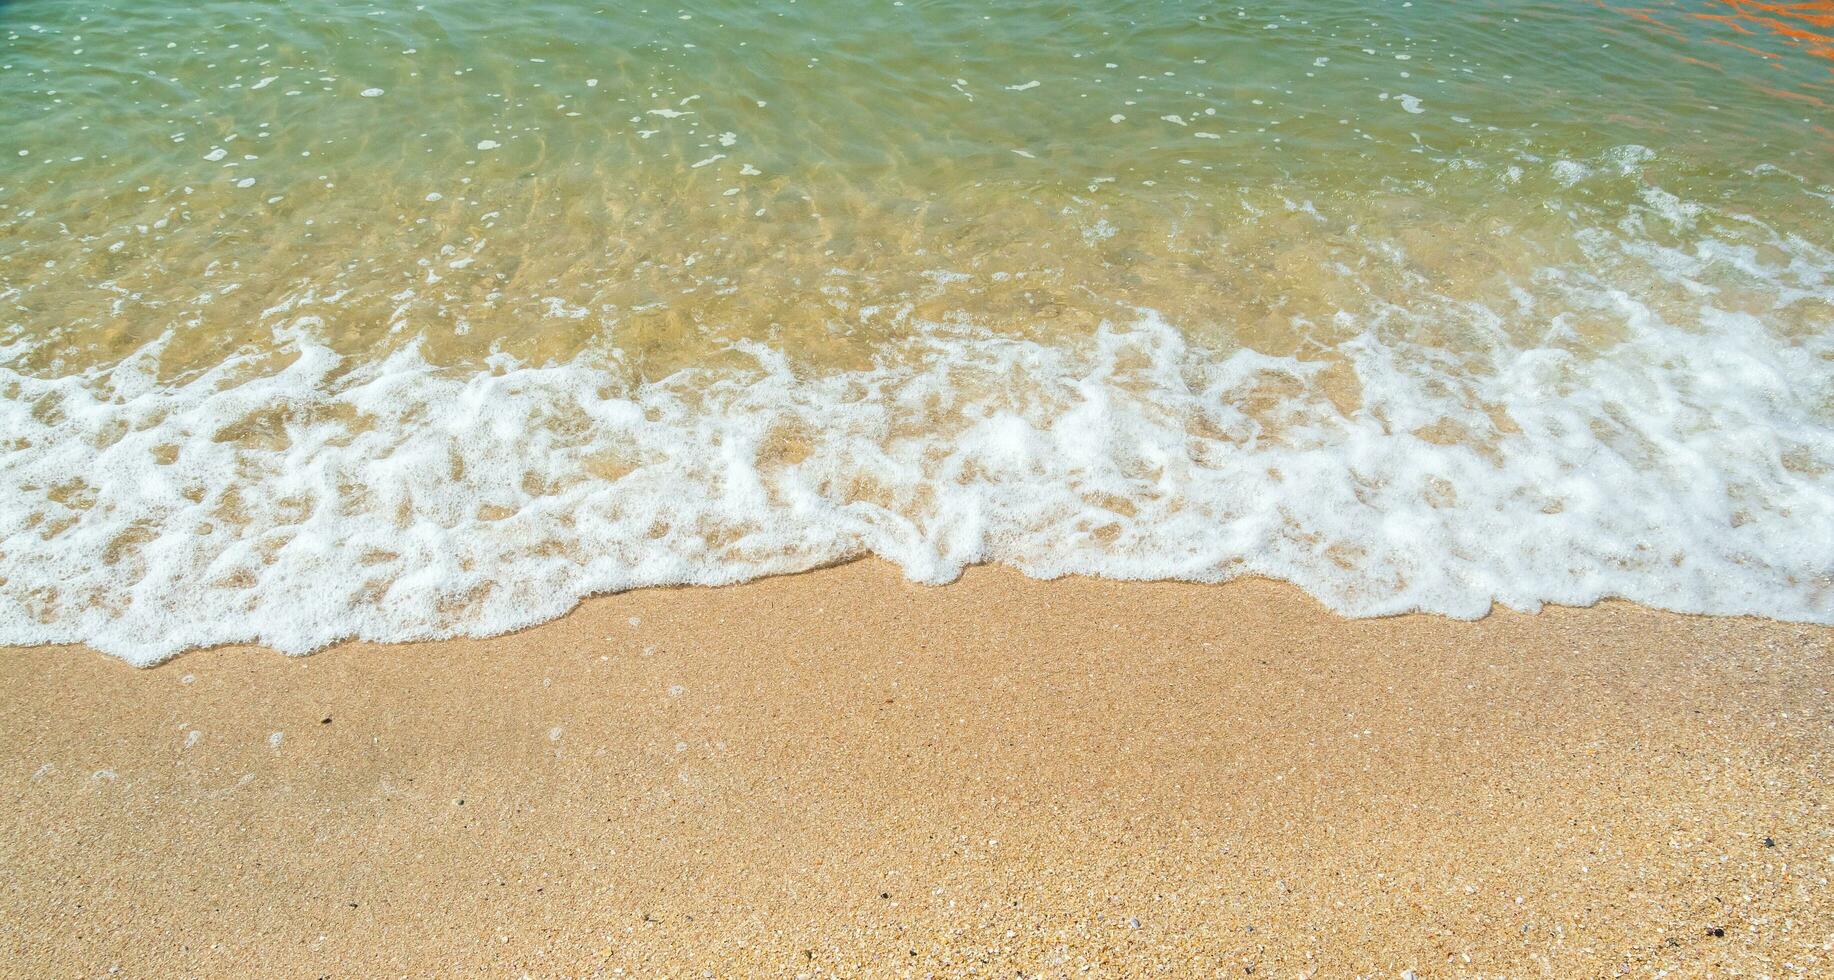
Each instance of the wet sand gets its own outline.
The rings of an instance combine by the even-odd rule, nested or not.
[[[652,590],[596,599],[558,622],[497,639],[388,646],[349,644],[300,659],[242,647],[196,652],[146,671],[72,647],[0,652],[0,973],[22,976],[681,975],[986,975],[1417,976],[1824,975],[1834,971],[1834,822],[1827,783],[1834,629],[1680,616],[1619,603],[1459,622],[1424,616],[1348,622],[1291,587],[1255,580],[1217,587],[1066,580],[1044,584],[986,567],[943,589],[907,584],[886,564],[864,562],[734,588]]]

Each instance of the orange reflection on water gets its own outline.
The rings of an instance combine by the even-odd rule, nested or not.
[[[1790,61],[1790,48],[1834,63],[1834,0],[1798,0],[1794,2],[1770,2],[1766,0],[1715,0],[1722,12],[1703,12],[1680,9],[1673,0],[1640,7],[1616,6],[1604,0],[1593,0],[1599,8],[1626,18],[1645,31],[1672,41],[1691,42],[1729,48],[1757,57],[1772,70],[1787,71]],[[1826,83],[1804,79],[1768,86],[1746,77],[1742,83],[1769,97],[1826,108],[1832,107]],[[1680,18],[1708,22],[1721,29],[1708,36],[1678,29]],[[1724,72],[1727,66],[1673,51],[1672,56],[1684,63]],[[1829,74],[1834,76],[1834,64],[1828,65]]]
[[[1720,14],[1698,13],[1689,15],[1699,19],[1723,23],[1745,34],[1756,34],[1766,30],[1813,56],[1834,60],[1834,0],[1808,0],[1792,3],[1761,2],[1757,0],[1719,0],[1733,12]]]

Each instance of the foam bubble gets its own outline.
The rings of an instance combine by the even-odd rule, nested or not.
[[[580,364],[450,378],[408,354],[335,381],[336,356],[306,343],[286,370],[228,387],[236,363],[177,390],[138,387],[131,375],[94,388],[75,379],[36,383],[38,398],[6,404],[10,428],[35,432],[31,457],[8,465],[0,636],[6,643],[87,642],[141,664],[193,645],[252,640],[299,653],[351,635],[380,640],[494,634],[560,615],[584,594],[666,583],[721,584],[872,553],[894,560],[916,581],[947,582],[971,562],[1002,561],[1032,574],[1218,580],[1253,573],[1296,581],[1338,611],[1361,616],[1422,609],[1471,618],[1497,600],[1522,609],[1620,595],[1673,609],[1830,621],[1829,542],[1834,540],[1834,446],[1789,382],[1814,367],[1808,356],[1755,347],[1756,325],[1726,322],[1717,341],[1652,331],[1632,358],[1586,363],[1546,351],[1515,352],[1466,397],[1447,396],[1372,340],[1352,351],[1371,407],[1344,418],[1321,400],[1293,403],[1283,433],[1268,431],[1235,407],[1270,379],[1303,388],[1315,385],[1318,365],[1242,352],[1216,359],[1186,348],[1178,332],[1149,315],[1078,352],[989,337],[930,338],[937,367],[882,369],[804,381],[767,350],[746,377],[691,373],[644,391],[607,397],[605,376]],[[1409,422],[1442,417],[1481,427],[1484,403],[1500,405],[1522,430],[1499,440],[1501,463],[1411,434]],[[285,446],[239,450],[216,436],[252,413],[280,409],[293,419]],[[1730,398],[1685,380],[1691,374],[1760,382]],[[49,501],[48,491],[78,481],[94,501],[81,511]],[[27,404],[61,402],[62,421],[30,425]],[[812,444],[800,460],[773,459],[771,445],[792,437]],[[1779,461],[1807,448],[1823,476],[1790,470]],[[632,469],[614,481],[592,475],[606,457]],[[331,421],[344,411],[372,420],[360,432]],[[924,406],[954,401],[959,408],[938,419]]]

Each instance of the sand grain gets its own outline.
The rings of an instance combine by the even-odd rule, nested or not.
[[[297,660],[247,648],[197,652],[144,672],[75,648],[0,654],[0,867],[0,972],[16,975],[360,975],[477,972],[534,975],[1061,975],[1370,976],[1747,974],[1814,975],[1832,971],[1834,834],[1825,787],[1833,629],[1667,615],[1620,603],[1463,623],[1424,616],[1345,622],[1290,587],[1249,580],[1223,587],[1030,580],[1000,569],[976,569],[953,587],[922,588],[871,562],[725,589],[654,590],[596,599],[561,621],[496,640],[382,647],[355,643]]]

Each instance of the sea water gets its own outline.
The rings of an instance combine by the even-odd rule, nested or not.
[[[190,647],[248,640],[299,653],[348,637],[395,640],[496,633],[560,616],[585,595],[666,583],[724,584],[876,554],[930,584],[993,561],[1032,575],[1216,581],[1256,574],[1290,581],[1349,616],[1421,610],[1461,617],[1617,596],[1682,611],[1834,622],[1834,23],[1816,4],[1302,0],[1247,4],[1128,0],[694,0],[670,3],[15,0],[0,3],[0,643],[85,643],[143,665]]]

